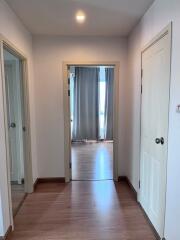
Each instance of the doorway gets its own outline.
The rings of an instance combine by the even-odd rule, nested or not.
[[[140,174],[140,185],[139,200],[142,206],[149,218],[160,237],[164,237],[165,206],[166,202],[166,174],[167,168],[168,146],[168,132],[169,110],[170,77],[171,55],[171,27],[168,27],[153,40],[145,49],[142,53],[142,101],[141,124],[141,151]]]
[[[65,143],[64,147],[65,153],[65,174],[67,183],[70,179],[78,180],[98,180],[111,179],[118,180],[118,174],[118,115],[119,111],[118,107],[119,91],[119,65],[117,62],[113,63],[64,63],[64,117]],[[107,81],[108,78],[113,80],[113,84]],[[107,104],[109,104],[109,110],[107,114],[108,109]]]
[[[71,142],[72,180],[113,180],[113,96],[114,74],[114,66],[69,66],[70,90],[70,100],[71,122]]]
[[[9,152],[10,160],[10,170],[12,205],[13,210],[13,214],[15,215],[19,207],[25,196],[24,181],[24,154],[23,131],[23,115],[22,110],[23,112],[22,105],[23,107],[22,98],[22,88],[21,84],[22,72],[22,62],[20,58],[11,53],[8,49],[4,47],[3,51],[4,59],[4,70],[5,80],[6,100],[7,110],[8,132],[8,138],[10,150]]]
[[[5,121],[6,147],[7,164],[9,197],[9,203],[11,224],[13,227],[13,216],[15,216],[23,202],[27,193],[31,193],[33,190],[32,167],[31,156],[30,131],[29,110],[28,92],[27,79],[27,61],[23,54],[20,53],[9,41],[4,39],[2,35],[0,40],[1,46],[1,63],[3,90],[4,117]]]

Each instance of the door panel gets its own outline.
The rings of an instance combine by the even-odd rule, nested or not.
[[[21,77],[22,77],[21,65],[22,63],[20,59],[16,56],[11,53],[6,49],[4,47],[4,68],[5,80],[6,96],[7,116],[8,126],[9,148],[10,162],[11,182],[15,184],[16,183],[20,184],[24,178],[24,154],[23,133],[23,114],[22,110],[23,108],[22,91],[21,87],[22,81]]]
[[[17,102],[16,99],[16,95],[14,89],[16,89],[15,82],[13,79],[13,75],[15,72],[15,67],[13,61],[11,63],[7,64],[5,64],[5,74],[6,88],[7,102],[8,118],[9,136],[10,154],[10,158],[11,176],[11,180],[14,182],[18,181],[19,174],[18,157],[19,156],[18,151],[18,140],[17,135],[18,137],[17,131],[16,124],[17,126],[16,106]],[[14,127],[11,127],[12,124],[15,124]]]
[[[143,205],[145,210],[148,211],[148,201],[149,197],[148,186],[148,179],[146,177],[146,169],[149,169],[149,165],[150,161],[148,161],[148,154],[145,152],[144,151],[142,158],[142,162],[141,164],[142,168],[141,185],[142,192],[141,196],[141,200],[142,204]]]
[[[143,89],[142,94],[142,104],[141,127],[141,160],[140,177],[141,181],[140,196],[140,202],[155,228],[161,237],[163,237],[164,225],[165,204],[166,184],[167,147],[168,135],[169,95],[170,65],[170,51],[169,36],[167,34],[144,51],[142,55],[142,66],[143,72],[142,85]],[[162,137],[164,140],[164,144],[159,142]]]

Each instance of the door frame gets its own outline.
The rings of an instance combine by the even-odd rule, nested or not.
[[[171,94],[170,96],[171,78],[171,64],[172,46],[172,22],[171,22],[161,31],[147,44],[142,48],[141,55],[141,94],[140,113],[140,140],[139,163],[139,180],[138,199],[139,204],[140,202],[140,194],[141,176],[141,157],[142,139],[142,101],[143,101],[142,97],[143,83],[143,78],[142,63],[143,54],[146,50],[152,46],[165,36],[167,35],[168,36],[169,54],[170,59],[169,78],[169,103],[168,108],[170,108],[170,102]],[[166,192],[167,190],[167,172],[168,154],[168,140],[169,138],[167,137],[167,148],[166,167],[166,173],[165,171],[166,177],[165,175],[166,181]],[[163,222],[164,227],[162,228],[165,228],[165,222],[166,204],[166,198],[165,200],[165,204]],[[168,123],[167,136],[170,136],[169,135],[169,113],[168,115]],[[160,236],[159,235],[153,225],[152,226],[153,228],[158,236]],[[164,235],[164,231],[163,229],[163,233]]]
[[[29,94],[28,68],[28,59],[25,54],[1,34],[0,35],[0,68],[2,81],[3,99],[3,109],[5,132],[5,137],[6,155],[7,173],[8,191],[9,209],[10,219],[10,223],[12,227],[14,226],[13,221],[12,203],[11,194],[11,185],[10,162],[10,149],[8,135],[8,121],[7,110],[6,93],[5,82],[4,61],[4,57],[3,52],[4,46],[10,52],[21,59],[22,63],[22,85],[23,97],[22,102],[23,100],[23,106],[22,110],[23,112],[24,124],[23,124],[25,128],[23,139],[24,143],[24,181],[25,193],[32,193],[33,191],[33,184],[32,165],[31,144],[31,140],[30,117]]]
[[[120,67],[120,63],[117,61],[89,61],[85,62],[73,61],[69,61],[67,62],[63,62],[63,103],[64,111],[63,109],[64,115],[64,163],[65,179],[66,183],[71,181],[71,176],[70,172],[72,169],[70,171],[71,152],[71,133],[70,112],[70,106],[68,94],[68,67],[71,66],[114,66],[114,86],[113,113],[113,165],[113,179],[118,182],[118,168],[119,150],[118,152],[119,146],[119,136],[118,132],[119,126],[118,128],[119,118],[119,87]]]

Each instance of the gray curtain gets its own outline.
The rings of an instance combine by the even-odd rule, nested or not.
[[[105,105],[105,139],[108,140],[113,140],[113,92],[114,72],[114,68],[106,68],[105,71],[106,90]]]
[[[73,127],[72,140],[85,140],[83,139],[92,140],[97,140],[98,138],[98,92],[99,72],[99,68],[87,67],[75,67],[74,91],[74,113],[73,120],[74,118]]]

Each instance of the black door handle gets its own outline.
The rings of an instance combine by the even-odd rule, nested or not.
[[[156,144],[160,144],[163,145],[164,143],[164,138],[162,137],[160,138],[156,138],[155,140]]]
[[[16,128],[16,125],[13,121],[10,125],[10,128]]]

